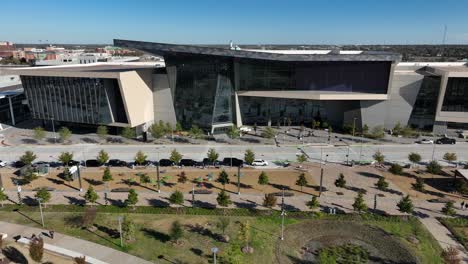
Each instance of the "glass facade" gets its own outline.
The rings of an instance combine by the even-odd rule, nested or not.
[[[437,108],[439,89],[440,91],[441,78],[437,76],[425,76],[422,82],[421,87],[415,101],[412,112],[410,117],[409,124],[415,127],[427,129],[432,129],[436,113],[436,106]]]
[[[448,78],[448,80],[441,111],[454,112],[468,112],[468,78]]]
[[[383,94],[387,93],[390,69],[391,64],[387,62],[367,62],[359,61],[348,62],[344,61],[336,62],[286,62],[254,60],[239,60],[239,85],[238,90],[247,90],[251,91],[260,90],[276,91],[287,90],[297,90],[318,91],[374,93],[379,93]]]
[[[119,112],[124,112],[122,99],[116,79],[86,78],[64,77],[24,76],[21,76],[22,83],[29,102],[32,117],[36,119],[54,119],[58,121],[91,124],[109,124],[115,122],[128,123],[126,115],[116,114]]]
[[[0,99],[0,123],[8,124],[11,125],[13,121],[11,114],[10,103],[10,96],[11,98],[11,102],[13,110],[14,117],[15,123],[21,122],[29,118],[29,108],[21,102],[26,99],[25,94],[18,94],[20,95],[8,96]]]
[[[176,72],[168,71],[168,75],[176,75],[176,78],[169,76],[169,79],[175,79],[175,87],[171,87],[174,91],[174,105],[177,119],[184,127],[189,128],[193,124],[197,125],[204,128],[209,128],[213,125],[233,122],[233,98],[234,94],[232,80],[232,64],[230,60],[217,57],[202,57],[192,56],[186,57],[174,56],[165,58],[166,62],[168,66],[176,66]]]

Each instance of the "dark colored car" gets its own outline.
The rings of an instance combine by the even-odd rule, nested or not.
[[[213,162],[208,159],[209,158],[204,158],[202,162],[204,165],[205,166],[215,166],[215,167],[220,165],[220,161],[217,160]]]
[[[77,166],[81,164],[79,161],[72,160],[68,162],[68,166]]]
[[[137,166],[149,166],[153,164],[151,161],[147,160],[146,160],[141,163],[136,163],[135,161],[134,165]]]
[[[195,161],[192,159],[181,159],[179,163],[179,165],[187,167],[190,167],[195,165]]]
[[[236,158],[230,157],[228,158],[224,158],[222,162],[222,165],[226,166],[243,167],[243,160],[238,159]]]
[[[199,167],[205,167],[205,164],[201,161],[195,161],[193,166],[201,168]]]
[[[159,166],[164,167],[174,166],[175,164],[174,162],[168,159],[160,159],[159,162]]]
[[[451,138],[445,137],[437,139],[435,143],[438,144],[455,144],[456,142],[456,140]]]
[[[112,159],[108,161],[108,166],[117,167],[124,167],[128,165],[126,161],[124,161],[117,159]]]
[[[23,162],[19,160],[15,162],[11,165],[15,168],[21,168],[25,166],[26,164]]]
[[[101,164],[98,160],[94,159],[90,159],[85,161],[85,166],[88,167],[97,167],[101,166]]]

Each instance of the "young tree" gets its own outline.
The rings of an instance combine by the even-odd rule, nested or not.
[[[414,208],[412,201],[409,196],[409,194],[401,199],[397,205],[397,206],[399,209],[399,211],[410,214],[413,212],[413,208]]]
[[[365,123],[362,127],[362,134],[363,136],[368,134],[369,130],[369,126],[366,124]]]
[[[97,127],[96,133],[99,138],[103,140],[108,136],[108,128],[105,126],[102,125]]]
[[[263,185],[267,185],[269,183],[269,179],[267,174],[263,171],[262,171],[259,176],[258,179],[258,184]]]
[[[452,216],[456,214],[456,212],[454,208],[454,202],[452,201],[448,201],[442,209],[442,213],[446,214],[444,215]]]
[[[228,195],[225,191],[226,190],[222,190],[218,195],[216,200],[217,200],[218,205],[225,207],[229,206],[232,202],[230,199],[229,193]]]
[[[421,155],[417,153],[413,152],[408,155],[408,160],[413,163],[413,165],[420,162],[421,160]]]
[[[188,179],[185,172],[183,170],[178,176],[178,182],[181,183],[186,183]]]
[[[144,164],[147,158],[147,156],[148,155],[144,154],[141,150],[137,152],[134,159],[135,160],[135,164],[140,165]]]
[[[210,148],[207,153],[207,157],[210,162],[214,163],[219,157],[219,152],[218,154],[214,148]]]
[[[302,163],[306,162],[308,160],[306,155],[304,154],[300,154],[302,155],[297,156],[297,162]]]
[[[31,165],[33,162],[37,157],[32,151],[27,151],[20,157],[20,161],[24,163],[26,165]]]
[[[376,182],[376,186],[379,190],[383,191],[387,191],[389,184],[385,179],[384,177],[379,177],[379,179],[377,183]]]
[[[416,180],[416,182],[412,184],[413,188],[418,191],[423,192],[425,191],[425,188],[424,179],[420,177],[417,177]]]
[[[342,173],[341,172],[339,176],[335,181],[335,186],[341,188],[345,188],[346,186],[346,181],[344,177],[344,174]]]
[[[452,153],[448,152],[444,154],[443,159],[448,163],[452,163],[457,160],[457,156],[456,153]]]
[[[172,204],[178,205],[182,205],[184,201],[183,193],[177,190],[171,194],[169,198],[169,202]]]
[[[255,158],[255,154],[251,149],[247,149],[244,154],[244,159],[246,163],[250,165],[254,162]]]
[[[301,192],[303,191],[303,187],[307,185],[308,183],[307,179],[306,178],[304,173],[301,173],[298,177],[298,179],[296,181],[296,185],[301,187]]]
[[[198,139],[202,137],[203,135],[203,130],[196,125],[192,125],[192,126],[189,131],[189,135],[193,138]]]
[[[224,235],[227,228],[230,224],[230,220],[229,217],[220,217],[217,222],[216,224],[217,228],[221,229],[223,235]]]
[[[380,165],[384,162],[385,156],[378,150],[373,156],[374,160]]]
[[[136,230],[135,224],[133,220],[130,216],[126,215],[123,217],[122,226],[122,234],[123,238],[127,241],[133,241],[135,240],[135,236]]]
[[[277,203],[277,198],[275,194],[271,193],[269,194],[265,194],[263,202],[263,206],[270,208],[274,207]]]
[[[183,155],[179,153],[176,149],[173,149],[171,152],[170,158],[169,159],[176,164],[179,164],[180,160],[182,159]]]
[[[250,251],[249,243],[250,241],[250,225],[248,221],[246,221],[240,223],[240,227],[238,235],[238,239],[244,243],[245,245],[245,251],[248,252]]]
[[[238,138],[240,136],[240,132],[239,129],[236,128],[238,127],[232,126],[231,126],[227,132],[227,135],[232,139]]]
[[[183,231],[182,226],[179,221],[178,222],[177,220],[172,223],[169,234],[171,240],[176,242],[183,237]]]
[[[40,199],[42,201],[40,201],[46,208],[46,204],[50,201],[51,197],[51,193],[47,190],[48,189],[44,187],[42,188],[41,188],[36,192],[35,197],[36,199]]]
[[[262,137],[269,139],[274,138],[276,134],[273,128],[269,127],[266,127],[261,134]]]
[[[353,206],[354,211],[356,211],[360,213],[363,211],[367,211],[367,206],[365,202],[363,197],[363,193],[361,192],[360,191],[354,201]]]
[[[434,160],[430,162],[429,163],[426,167],[427,172],[433,174],[441,174],[442,172],[442,166],[436,161]]]
[[[35,127],[33,130],[34,136],[33,134],[34,139],[39,140],[41,140],[45,138],[46,134],[45,130],[43,129],[45,128],[39,127]]]
[[[396,163],[394,163],[390,166],[389,171],[393,174],[398,175],[402,175],[403,173],[403,167],[400,165]]]
[[[90,185],[87,191],[84,196],[86,202],[93,204],[96,203],[96,202],[99,198],[98,194],[95,191],[92,185]]]
[[[314,195],[310,201],[306,202],[306,204],[309,208],[310,209],[314,209],[319,207],[320,205],[319,200],[318,202],[317,196]]]
[[[70,130],[66,127],[61,127],[58,132],[59,133],[59,137],[61,142],[65,142],[69,140],[72,134],[71,130]]]
[[[155,123],[150,126],[149,131],[154,138],[158,139],[162,137],[166,134],[166,128],[163,122],[160,119],[160,123]]]
[[[121,132],[121,136],[127,139],[131,139],[135,137],[136,135],[135,130],[130,127],[124,127]]]
[[[0,188],[0,203],[2,208],[4,206],[4,202],[8,200],[9,199],[7,193],[6,195],[3,188]]]
[[[108,182],[112,181],[113,179],[112,175],[110,171],[109,167],[106,167],[104,170],[102,178],[102,181],[107,183]]]
[[[97,160],[100,164],[100,165],[104,165],[109,159],[109,155],[106,151],[102,150],[100,150],[96,158]]]
[[[225,189],[225,185],[230,183],[228,182],[230,182],[228,173],[224,170],[223,170],[219,173],[218,178],[218,183],[219,181],[222,185],[223,183],[223,189]]]
[[[177,122],[175,128],[175,132],[182,132],[183,130],[183,128],[181,124],[179,123],[181,122]]]
[[[73,175],[71,173],[69,168],[67,167],[65,167],[62,173],[62,178],[66,181],[70,183],[73,179]]]
[[[32,260],[33,260],[38,263],[41,263],[43,258],[44,250],[44,243],[43,238],[39,237],[37,237],[31,240],[30,239],[29,250],[29,254]]]
[[[64,166],[68,166],[69,164],[73,159],[73,153],[69,152],[63,152],[59,155],[58,159]]]
[[[143,173],[141,174],[139,174],[140,180],[140,184],[142,184],[146,185],[151,182],[151,178],[147,175],[149,174]]]
[[[126,200],[125,201],[125,205],[128,206],[132,206],[134,208],[138,201],[138,196],[137,192],[133,189],[130,189],[128,193],[128,196]]]
[[[31,183],[38,178],[37,174],[34,172],[32,168],[27,168],[25,172],[23,173],[22,178],[23,184],[27,184]]]

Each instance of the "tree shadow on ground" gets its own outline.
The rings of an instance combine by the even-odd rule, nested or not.
[[[98,180],[87,178],[83,178],[87,183],[91,185],[96,186],[104,184],[103,182]]]
[[[156,207],[169,207],[170,205],[171,204],[167,202],[159,199],[151,198],[153,199],[147,199],[147,200],[149,204],[150,205]]]
[[[30,206],[35,206],[39,205],[37,200],[35,198],[28,196],[24,197],[23,196],[22,202],[27,205]]]
[[[203,251],[201,249],[195,248],[190,248],[190,251],[196,255],[198,256],[202,256],[203,255]]]
[[[291,190],[291,188],[289,186],[280,184],[270,183],[268,184],[271,186],[279,190]]]
[[[118,199],[112,199],[108,197],[107,199],[110,204],[110,205],[122,208],[125,207],[125,201],[124,201],[120,199],[116,200]]]
[[[155,239],[161,241],[159,242],[165,243],[169,241],[170,241],[170,236],[161,232],[157,231],[153,229],[145,228],[141,229],[141,230],[146,236],[151,237]]]
[[[240,185],[239,183],[240,188],[247,189],[251,189],[253,188],[252,185],[249,185],[241,182]],[[231,184],[237,187],[237,181],[233,182],[231,182]]]
[[[415,211],[414,210],[413,215],[418,217],[421,218],[428,218],[429,216],[429,215],[420,211]]]
[[[300,211],[300,209],[290,204],[286,204],[286,202],[283,206],[283,209],[287,211]],[[280,206],[281,208],[281,203]]]
[[[120,234],[117,229],[112,229],[105,226],[100,225],[98,224],[94,224],[95,227],[100,231],[108,235],[109,237],[114,238],[119,238],[120,236]]]
[[[70,196],[65,196],[64,194],[64,198],[68,199],[69,203],[69,204],[73,205],[84,206],[86,203],[85,199],[82,199]]]
[[[22,143],[27,144],[37,144],[38,142],[37,140],[33,139],[23,138],[25,139],[21,139]]]
[[[314,263],[310,261],[306,261],[301,259],[294,256],[289,255],[286,257],[288,257],[291,262],[291,263],[296,264],[309,264]]]
[[[19,214],[32,222],[37,223],[35,224],[40,225],[42,224],[37,221],[26,215],[20,211],[18,210],[20,209],[15,209],[12,211],[18,212]]]
[[[216,207],[216,205],[215,204],[203,201],[200,201],[199,200],[195,201],[195,203],[196,207],[208,209],[215,209]]]
[[[226,188],[221,188],[216,186],[211,183],[204,183],[204,184],[207,189],[211,189],[215,188],[213,189],[223,190],[228,193],[234,194],[238,194],[232,191],[224,189]]]
[[[209,237],[210,238],[215,240],[219,240],[220,239],[220,235],[216,233],[215,233],[209,229],[202,226],[203,225],[197,224],[193,225],[190,224],[185,226],[187,227],[189,232],[195,233],[200,235]]]
[[[306,187],[314,189],[316,191],[320,191],[320,186],[318,185],[307,185]],[[322,192],[325,192],[329,190],[324,186],[322,186]]]
[[[455,182],[453,177],[448,177],[446,178],[428,178],[424,179],[425,184],[429,185],[430,186],[439,191],[446,192],[452,192],[455,190],[454,185]]]
[[[96,232],[91,231],[89,228],[87,228],[83,229],[94,235],[102,239],[111,244],[118,246],[120,246],[119,244],[115,243],[106,237],[105,237],[101,235]],[[97,227],[96,225],[93,226]]]
[[[28,261],[24,254],[19,251],[19,250],[12,246],[9,246],[2,249],[2,254],[8,259],[14,263],[28,264]]]
[[[47,178],[47,180],[48,180],[54,184],[60,185],[65,183],[64,182],[63,180],[60,180],[52,178]]]
[[[82,140],[82,141],[86,143],[94,144],[99,143],[98,141],[92,138],[86,137],[80,139]]]
[[[352,186],[346,186],[345,189],[359,193],[359,192],[366,193],[367,191],[366,189]]]
[[[379,179],[381,176],[377,174],[363,171],[358,172],[359,175],[366,177],[372,178]]]
[[[256,203],[248,202],[238,202],[234,201],[233,204],[238,208],[254,209],[258,206],[257,205]]]

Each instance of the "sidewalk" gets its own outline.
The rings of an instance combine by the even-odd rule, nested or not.
[[[151,262],[142,259],[101,245],[95,243],[80,239],[64,235],[56,232],[53,239],[46,236],[42,236],[45,243],[66,249],[81,253],[84,255],[89,256],[107,263],[114,264],[114,263],[119,264],[133,263],[138,264],[150,264]],[[42,232],[49,232],[47,230],[14,224],[0,221],[0,232],[6,232],[8,235],[8,239],[13,239],[13,237],[20,235],[27,237],[29,237],[33,234],[39,235]]]

